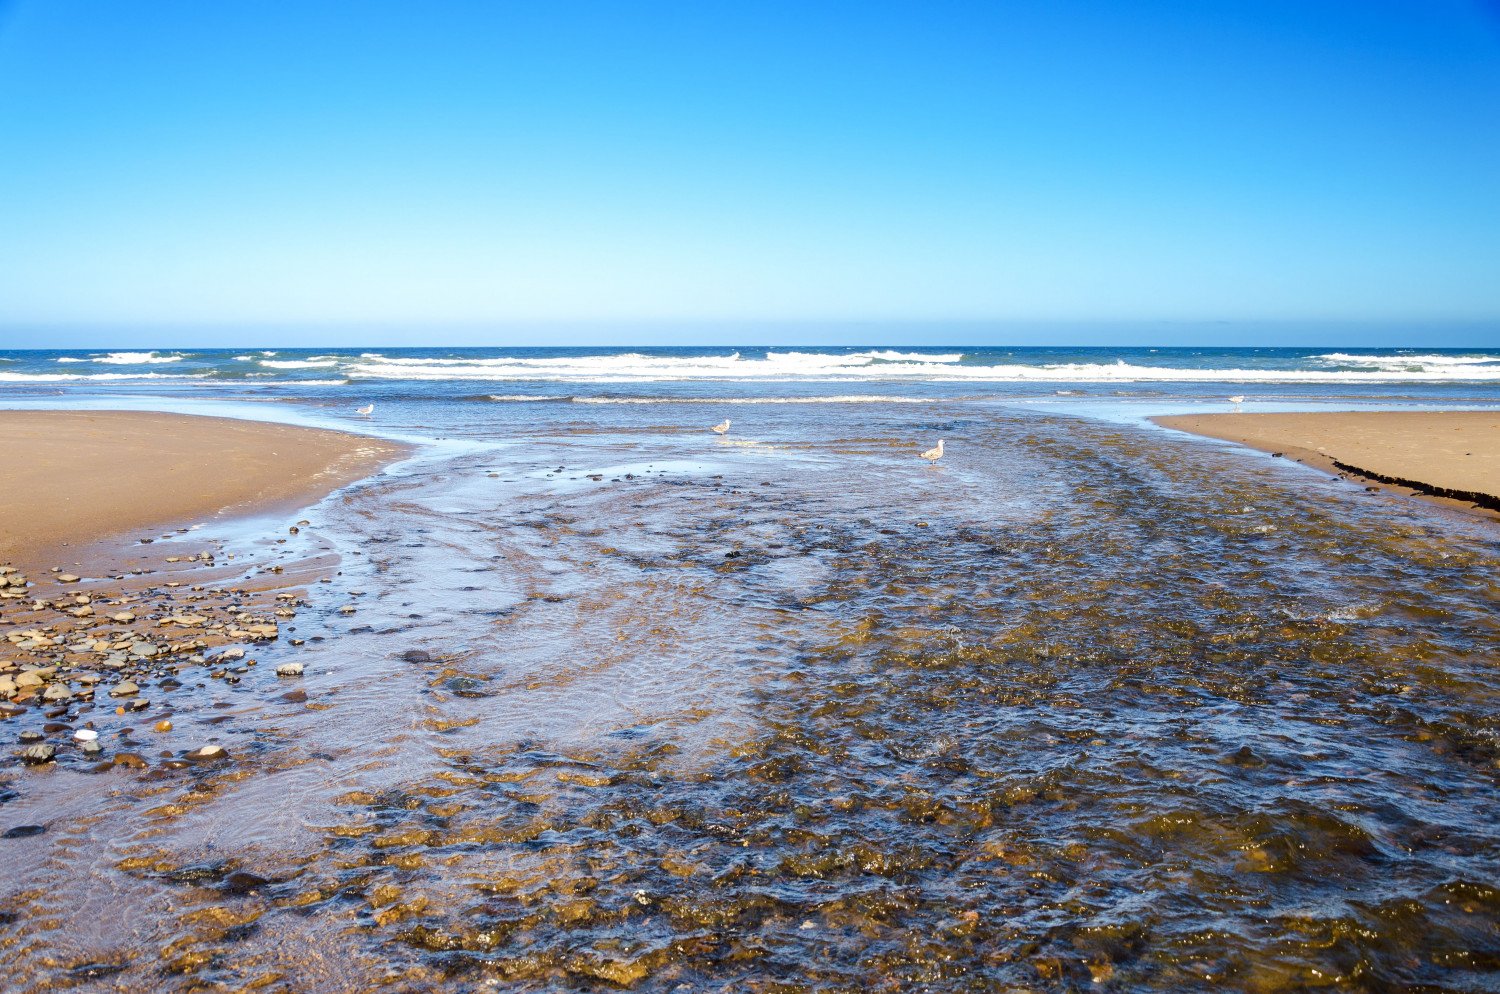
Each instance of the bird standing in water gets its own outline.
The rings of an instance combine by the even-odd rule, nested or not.
[[[357,409],[356,412],[359,416],[368,418],[372,415],[374,408],[374,404],[372,403]]]
[[[710,430],[719,435],[725,435],[730,430],[731,420],[726,418],[722,423],[712,426]]]
[[[922,453],[920,457],[929,461],[934,464],[944,455],[944,441],[940,439],[935,447]]]

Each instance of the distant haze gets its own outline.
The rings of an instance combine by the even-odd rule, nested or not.
[[[1402,3],[1332,0],[954,3],[379,2],[302,4],[0,0],[0,347],[427,344],[968,343],[1483,346],[1500,344],[1500,29],[1493,4],[1455,0]]]

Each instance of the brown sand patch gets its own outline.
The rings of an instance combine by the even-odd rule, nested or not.
[[[1492,516],[1500,509],[1500,412],[1318,412],[1314,413],[1237,413],[1175,416],[1152,419],[1161,426],[1238,443],[1288,457],[1334,474],[1359,478],[1371,484]]]
[[[396,443],[334,431],[212,417],[124,411],[0,411],[0,562],[39,567],[80,545],[154,526],[190,524],[221,516],[307,505],[340,486],[366,476],[405,451]]]

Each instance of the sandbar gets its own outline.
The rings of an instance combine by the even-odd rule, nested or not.
[[[1466,509],[1484,511],[1488,517],[1500,511],[1500,411],[1392,412],[1355,412],[1269,413],[1226,413],[1161,417],[1152,420],[1161,426],[1250,446],[1376,486],[1408,493]]]
[[[136,531],[168,525],[189,525],[226,517],[307,506],[346,484],[371,474],[406,451],[400,444],[343,432],[217,417],[128,411],[5,410],[0,415],[0,562],[38,564],[77,548]]]

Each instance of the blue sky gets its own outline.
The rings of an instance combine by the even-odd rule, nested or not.
[[[104,344],[137,327],[244,342],[247,328],[324,328],[319,340],[349,339],[378,324],[386,341],[494,344],[599,338],[586,327],[642,328],[636,339],[688,340],[723,322],[823,329],[851,321],[969,329],[967,340],[1138,335],[1144,325],[1214,341],[1227,328],[1377,328],[1420,344],[1500,341],[1500,5],[1463,0],[1183,0],[926,3],[391,2],[266,4],[217,0],[0,0],[0,331],[13,345]]]

